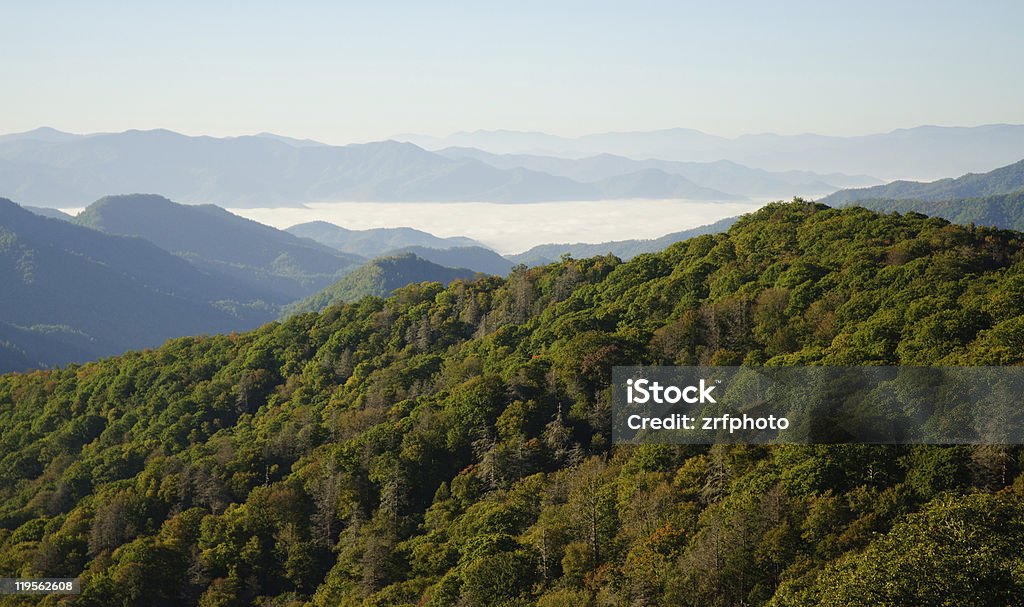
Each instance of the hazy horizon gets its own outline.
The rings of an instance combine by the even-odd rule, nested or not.
[[[872,1],[851,5],[794,1],[780,6],[746,1],[710,4],[644,2],[628,4],[574,1],[555,4],[528,2],[505,6],[441,2],[356,5],[310,1],[283,5],[257,1],[238,7],[186,1],[170,5],[126,4],[103,0],[88,4],[21,3],[5,11],[6,33],[0,42],[6,111],[0,114],[0,132],[22,132],[43,124],[71,132],[106,132],[163,127],[179,132],[231,136],[267,131],[334,144],[378,140],[409,133],[437,136],[463,131],[505,129],[575,137],[586,133],[644,131],[681,126],[731,138],[742,133],[825,133],[843,136],[882,132],[917,124],[964,125],[1024,122],[1024,82],[1016,74],[1024,48],[1017,26],[1024,21],[1024,5],[1015,2],[899,4]]]
[[[863,132],[843,134],[833,132],[805,131],[782,132],[778,131],[753,131],[727,135],[722,133],[706,131],[681,124],[671,124],[656,128],[633,130],[610,130],[586,132],[575,134],[546,131],[528,131],[509,128],[466,128],[445,132],[410,132],[396,133],[376,139],[365,139],[337,142],[331,142],[312,136],[301,136],[295,133],[272,131],[266,129],[230,135],[219,135],[207,132],[194,132],[182,131],[158,125],[142,128],[133,127],[114,131],[78,131],[59,128],[51,124],[41,124],[20,130],[0,132],[0,136],[20,135],[37,131],[50,130],[69,135],[80,136],[90,136],[120,134],[132,131],[168,131],[188,137],[207,137],[217,139],[228,139],[241,137],[274,136],[307,141],[333,146],[338,146],[387,141],[403,141],[403,138],[415,136],[433,139],[444,139],[456,136],[489,133],[512,133],[528,135],[540,135],[568,139],[576,139],[599,135],[622,134],[640,134],[673,131],[691,131],[722,139],[733,140],[745,137],[772,136],[790,137],[813,136],[844,138],[854,138],[927,128],[962,129],[1003,126],[1011,127],[1024,126],[1024,118],[1019,122],[988,122],[982,121],[970,124],[944,124],[924,123],[908,124],[883,130],[867,130]]]

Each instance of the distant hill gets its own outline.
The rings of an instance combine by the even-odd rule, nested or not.
[[[69,221],[74,220],[74,216],[54,208],[27,206],[22,206],[31,212],[44,217]]]
[[[392,251],[393,254],[412,253],[418,257],[442,266],[453,268],[464,268],[483,273],[504,276],[510,272],[514,264],[508,259],[489,249],[479,246],[465,246],[442,249],[430,248],[422,246],[411,246]]]
[[[407,227],[354,230],[348,229],[323,221],[316,221],[296,225],[286,229],[289,234],[313,240],[336,250],[371,258],[406,247],[419,246],[440,249],[461,246],[482,246],[478,241],[464,237],[441,238],[427,232]]]
[[[247,283],[266,292],[277,303],[288,303],[324,288],[365,261],[362,257],[340,252],[323,245],[233,214],[215,205],[181,205],[157,195],[137,194],[105,197],[92,204],[73,220],[77,224],[113,234],[141,237],[170,252],[185,258],[197,266]]]
[[[369,262],[320,292],[289,306],[286,310],[286,316],[295,313],[322,310],[330,305],[356,301],[368,296],[385,297],[395,290],[410,284],[425,282],[438,282],[446,284],[458,279],[471,279],[476,274],[471,270],[460,268],[447,268],[420,258],[410,253],[376,259]]]
[[[1024,188],[1024,159],[1013,164],[980,174],[970,173],[955,179],[947,178],[931,182],[896,181],[888,184],[874,187],[843,190],[825,197],[820,201],[826,204],[837,206],[862,200],[875,199],[911,199],[933,201],[975,197],[1009,193]]]
[[[698,200],[745,200],[743,196],[721,192],[713,189],[700,186],[688,179],[679,175],[671,174],[656,168],[647,168],[640,171],[608,177],[594,183],[606,199],[655,199],[660,198]]]
[[[0,142],[7,142],[11,141],[24,140],[46,142],[65,142],[83,138],[83,135],[68,133],[49,127],[41,127],[39,128],[24,132],[0,135]]]
[[[881,199],[858,200],[855,205],[881,212],[897,212],[901,213],[914,212],[943,218],[960,225],[992,226],[1005,229],[1024,231],[1024,189],[1015,192],[982,197],[937,201]]]
[[[679,128],[642,132],[600,133],[571,138],[539,133],[508,131],[482,131],[458,133],[442,138],[414,135],[403,135],[394,137],[433,150],[455,147],[472,147],[496,154],[531,154],[569,158],[583,158],[607,153],[639,160],[655,158],[668,161],[705,162],[725,160],[769,171],[803,170],[822,174],[835,173],[866,174],[885,180],[900,179],[929,180],[951,175],[983,171],[1024,158],[1024,125],[991,124],[971,127],[951,127],[927,125],[860,136],[749,134],[731,138],[712,135],[691,129]],[[714,184],[697,181],[701,185],[716,188]]]
[[[524,154],[493,154],[479,149],[454,147],[438,150],[439,154],[454,158],[474,158],[499,168],[520,167],[566,177],[577,181],[588,182],[654,169],[683,177],[697,185],[749,197],[791,197],[795,195],[813,195],[829,193],[844,187],[859,187],[879,184],[880,180],[866,176],[853,176],[836,173],[821,175],[806,171],[772,172],[748,167],[726,160],[710,162],[680,162],[651,159],[639,160],[611,154],[603,154],[577,159]]]
[[[328,145],[321,142],[310,139],[299,139],[266,132],[256,133],[256,137],[262,137],[288,144],[294,147],[323,147]]]
[[[611,254],[623,260],[628,260],[640,254],[661,251],[672,244],[697,236],[724,232],[737,221],[740,217],[730,217],[704,226],[673,233],[654,239],[638,239],[597,243],[571,243],[538,245],[522,253],[507,256],[508,260],[530,266],[544,265],[558,261],[564,254],[576,258],[586,258]]]
[[[250,329],[272,318],[276,308],[261,300],[261,291],[229,278],[210,274],[142,239],[109,235],[64,221],[41,217],[8,200],[0,199],[0,323],[0,360],[4,361],[2,371],[60,364],[119,353],[127,349],[156,346],[173,336]]]

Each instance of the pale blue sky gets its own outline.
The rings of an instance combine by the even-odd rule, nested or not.
[[[922,124],[971,125],[999,122],[1024,123],[1024,2],[568,2],[220,2],[103,2],[5,2],[0,14],[0,133],[47,125],[75,132],[166,128],[190,134],[235,135],[266,131],[339,143],[376,139],[407,132],[441,135],[458,130],[493,129],[537,130],[571,136],[592,132],[687,127],[727,136],[751,132],[860,134]]]

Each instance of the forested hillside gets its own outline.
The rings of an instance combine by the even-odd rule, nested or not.
[[[879,199],[890,199],[938,201],[962,198],[972,198],[1011,193],[1024,188],[1024,160],[984,173],[969,173],[957,178],[947,178],[925,183],[899,180],[888,184],[870,187],[841,190],[821,199],[823,203],[837,206],[862,200]]]
[[[128,349],[159,346],[166,339],[186,334],[251,329],[275,317],[276,307],[267,301],[268,293],[242,281],[204,271],[142,239],[108,235],[58,219],[42,217],[0,197],[0,370],[22,370],[88,360],[120,353]]]
[[[212,204],[192,205],[179,204],[158,195],[135,194],[104,197],[93,203],[73,219],[74,223],[112,234],[143,238],[215,275],[226,276],[260,290],[275,303],[285,304],[323,289],[365,261],[361,256],[342,252],[305,238],[244,218]]]
[[[385,300],[372,298],[290,318],[246,334],[177,339],[158,349],[61,369],[0,377],[0,577],[82,576],[77,605],[386,605],[544,607],[609,606],[1024,605],[1024,481],[1020,448],[994,445],[941,447],[848,446],[612,447],[609,434],[609,373],[616,364],[1022,364],[1024,353],[1024,235],[1014,232],[962,227],[918,215],[879,215],[859,207],[839,210],[799,201],[767,207],[738,221],[727,233],[701,236],[624,263],[611,256],[574,260],[472,281],[408,286]],[[6,597],[9,604],[34,604],[39,597]]]
[[[286,315],[302,312],[319,311],[331,305],[353,302],[368,296],[386,297],[398,288],[415,283],[428,282],[438,282],[447,284],[457,279],[468,279],[473,277],[476,272],[463,268],[455,268],[445,267],[418,257],[411,253],[403,253],[372,260],[319,292],[292,304],[285,309]]]
[[[882,212],[916,212],[942,218],[961,225],[972,224],[1018,230],[1024,230],[1024,188],[1013,193],[973,198],[965,198],[936,201],[889,199],[872,199],[857,201],[856,205]]]

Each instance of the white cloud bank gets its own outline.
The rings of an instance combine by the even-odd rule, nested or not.
[[[714,203],[671,200],[616,200],[519,204],[470,203],[382,203],[360,202],[311,203],[299,208],[266,208],[228,209],[233,213],[282,229],[299,223],[322,220],[350,229],[362,229],[386,227],[413,227],[442,237],[463,236],[473,238],[505,254],[518,253],[538,244],[656,238],[669,233],[696,227],[755,210],[764,204],[728,202]]]

